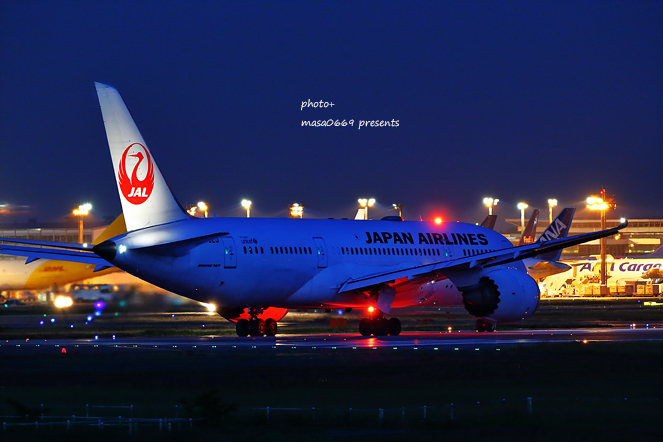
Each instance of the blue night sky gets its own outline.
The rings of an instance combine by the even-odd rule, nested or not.
[[[214,1],[62,1],[0,0],[0,202],[29,207],[29,213],[2,215],[0,221],[60,219],[80,203],[90,201],[97,216],[115,216],[121,211],[93,81],[108,83],[119,89],[168,183],[182,205],[204,200],[218,216],[242,216],[241,198],[253,200],[252,216],[286,216],[286,207],[295,201],[305,205],[307,217],[353,217],[358,197],[375,197],[378,202],[370,217],[386,216],[392,203],[405,204],[405,219],[442,215],[447,220],[480,221],[487,211],[480,200],[489,195],[502,200],[495,212],[502,218],[519,218],[516,202],[525,201],[547,213],[546,200],[554,197],[562,205],[583,205],[582,200],[604,187],[618,199],[616,215],[634,218],[663,217],[660,170],[663,150],[663,1],[358,1],[236,2]],[[302,120],[354,119],[354,127],[301,127]],[[360,120],[398,120],[399,127],[357,128]],[[334,102],[334,107],[301,109],[302,100]]]

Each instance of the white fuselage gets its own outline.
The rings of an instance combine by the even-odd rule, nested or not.
[[[464,223],[444,223],[440,225],[424,222],[234,218],[210,218],[185,220],[135,231],[113,239],[118,251],[111,263],[145,280],[173,292],[190,298],[223,306],[263,305],[294,308],[329,306],[359,307],[368,305],[363,295],[355,292],[339,293],[339,289],[349,279],[388,271],[392,268],[414,267],[512,247],[507,239],[492,230]],[[399,293],[392,307],[412,305],[436,293],[442,299],[448,294],[460,304],[460,293],[444,278],[432,278],[409,285],[407,279],[392,284]],[[165,244],[172,241],[203,236],[207,239],[191,248],[180,248],[177,242]]]

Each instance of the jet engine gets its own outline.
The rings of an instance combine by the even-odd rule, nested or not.
[[[523,320],[533,314],[537,307],[540,293],[538,285],[530,276],[523,272],[512,268],[501,268],[484,273],[476,284],[462,289],[463,303],[471,315],[495,322],[515,322]]]

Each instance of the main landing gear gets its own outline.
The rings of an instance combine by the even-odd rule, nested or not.
[[[492,332],[496,331],[496,324],[495,322],[485,321],[481,319],[477,319],[476,324],[476,330],[479,332]]]
[[[270,318],[263,320],[257,317],[261,313],[261,309],[251,307],[249,310],[250,319],[239,319],[236,324],[236,331],[238,336],[243,337],[250,336],[254,337],[261,336],[275,336],[277,332],[277,322],[273,319]]]
[[[397,318],[392,318],[388,319],[383,317],[383,312],[378,311],[371,316],[361,320],[359,326],[359,331],[362,336],[388,336],[386,335],[395,336],[400,335],[401,329],[401,321]]]

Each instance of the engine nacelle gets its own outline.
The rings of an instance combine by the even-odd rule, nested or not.
[[[477,284],[469,287],[464,287],[462,291],[463,303],[471,315],[495,322],[515,322],[523,320],[533,314],[538,305],[540,293],[538,285],[531,277],[524,272],[510,268],[500,268],[486,273],[481,276]]]

